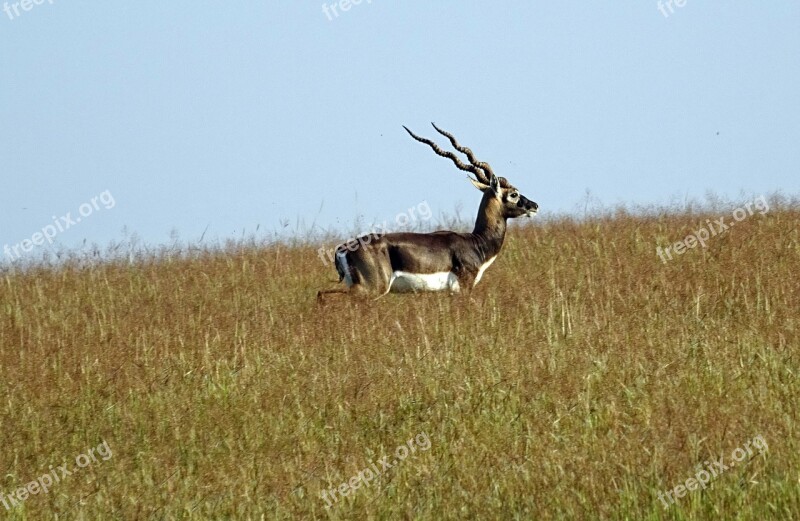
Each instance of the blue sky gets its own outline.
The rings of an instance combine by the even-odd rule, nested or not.
[[[312,227],[351,231],[355,223],[381,222],[426,200],[434,214],[455,212],[472,219],[481,196],[452,165],[406,135],[401,124],[432,138],[431,120],[450,131],[547,212],[575,212],[589,192],[602,203],[661,204],[714,192],[728,197],[777,191],[800,193],[800,2],[688,2],[665,17],[654,2],[406,2],[366,0],[328,18],[319,2],[296,1],[232,3],[144,0],[124,5],[74,0],[48,0],[0,13],[0,147],[3,187],[0,191],[0,246],[17,244],[105,192],[113,194],[113,209],[97,205],[81,222],[59,232],[55,240],[65,245],[123,239],[123,227],[151,244],[168,243],[174,229],[184,241],[196,241],[207,228],[207,237],[234,238],[253,232],[301,231]]]

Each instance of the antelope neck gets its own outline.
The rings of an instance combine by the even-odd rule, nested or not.
[[[502,247],[507,226],[506,220],[497,207],[497,201],[492,198],[484,197],[481,203],[472,235],[477,246],[482,255],[484,261],[496,256]]]

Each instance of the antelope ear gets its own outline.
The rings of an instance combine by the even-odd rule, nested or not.
[[[502,195],[500,188],[500,184],[498,179],[496,175],[491,174],[490,184],[490,188],[491,188],[496,198],[501,199]]]
[[[470,182],[478,189],[483,192],[484,191],[490,188],[490,186],[482,183],[476,180],[471,177],[467,176]]]

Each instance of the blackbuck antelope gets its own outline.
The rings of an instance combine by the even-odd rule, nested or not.
[[[404,126],[411,137],[431,147],[435,153],[452,161],[458,169],[472,173],[476,178],[467,177],[483,194],[472,234],[454,232],[369,234],[340,245],[336,248],[335,263],[340,282],[344,281],[348,289],[323,290],[317,294],[354,292],[358,294],[382,296],[390,292],[443,291],[457,292],[463,289],[471,289],[480,281],[486,269],[494,262],[502,247],[507,229],[507,219],[525,215],[532,216],[538,211],[538,205],[524,196],[503,177],[497,177],[488,163],[477,161],[470,148],[461,146],[452,134],[442,130],[433,124],[436,131],[447,138],[455,149],[468,157],[469,164],[465,164],[452,152],[442,149],[431,140],[418,136]]]

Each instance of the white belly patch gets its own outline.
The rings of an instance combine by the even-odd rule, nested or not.
[[[429,274],[418,274],[400,271],[394,271],[390,281],[390,292],[396,293],[430,291],[446,291],[456,292],[460,291],[459,283],[455,274],[451,272],[440,272]]]

